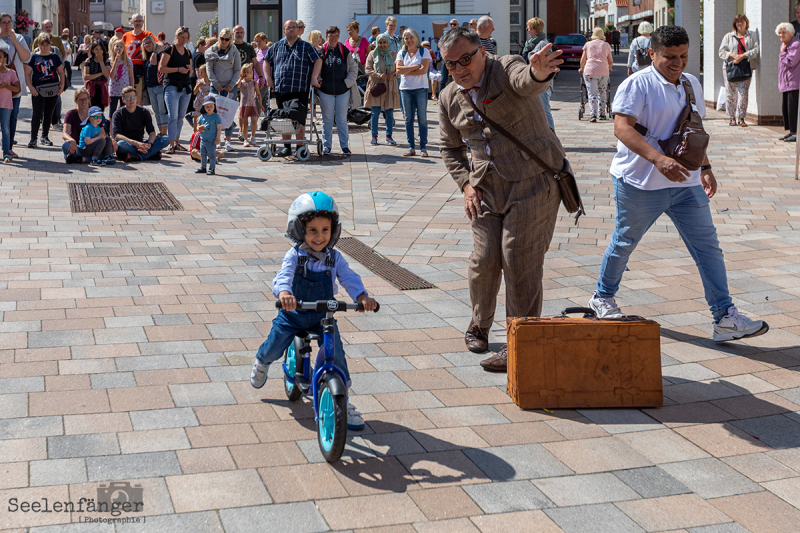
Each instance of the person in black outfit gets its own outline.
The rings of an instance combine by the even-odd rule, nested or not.
[[[122,90],[122,99],[124,106],[116,110],[112,118],[112,131],[114,139],[118,144],[116,155],[118,159],[130,163],[150,159],[161,160],[161,150],[170,144],[168,136],[157,136],[152,121],[151,113],[143,107],[136,104],[136,91],[131,85]],[[145,141],[144,132],[149,134]]]
[[[323,154],[330,154],[332,145],[332,129],[335,121],[341,149],[343,154],[348,156],[352,153],[349,148],[349,132],[347,122],[347,114],[350,98],[350,88],[355,83],[358,73],[358,65],[349,50],[338,41],[340,32],[338,27],[332,26],[326,30],[326,42],[323,46],[323,57],[321,73],[321,85],[319,89],[320,106],[322,113],[323,146]]]
[[[64,89],[65,77],[63,69],[63,62],[51,47],[51,36],[47,33],[41,33],[38,38],[39,51],[31,56],[25,67],[26,84],[32,95],[31,139],[27,148],[36,148],[37,144],[36,138],[39,132],[39,126],[42,122],[42,136],[39,143],[46,146],[53,146],[48,136],[52,120],[48,119],[53,116],[56,104]],[[48,117],[44,122],[42,117]]]
[[[613,53],[615,55],[620,55],[620,42],[621,36],[619,31],[615,26],[611,32]]]
[[[186,115],[192,90],[190,83],[190,77],[192,70],[192,55],[185,46],[189,39],[190,35],[187,27],[181,27],[176,31],[173,46],[164,52],[159,63],[159,72],[164,74],[163,84],[165,101],[169,116],[168,135],[172,146],[165,152],[170,155],[176,151],[188,151],[180,145],[180,138],[184,116]]]
[[[108,80],[111,74],[107,50],[104,44],[98,40],[92,42],[88,57],[84,63],[83,68],[83,75],[84,83],[91,96],[90,106],[95,106],[104,109],[109,105]]]

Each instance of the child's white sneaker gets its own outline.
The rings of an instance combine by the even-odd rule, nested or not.
[[[348,429],[353,430],[359,430],[364,429],[365,423],[362,417],[360,412],[350,403],[348,398],[347,405],[347,425]]]
[[[738,309],[734,306],[730,306],[725,316],[718,322],[714,323],[713,341],[718,342],[723,342],[762,335],[768,331],[769,327],[767,323],[761,320],[753,320],[739,313]]]
[[[251,371],[250,383],[253,387],[258,389],[263,387],[267,379],[267,372],[270,364],[263,364],[256,360]]]

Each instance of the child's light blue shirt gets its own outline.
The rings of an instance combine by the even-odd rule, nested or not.
[[[281,292],[286,291],[292,294],[292,285],[294,276],[298,269],[299,257],[303,256],[308,257],[306,265],[309,271],[318,272],[330,271],[333,284],[333,292],[335,296],[338,292],[337,282],[342,285],[354,302],[356,302],[356,298],[362,294],[369,296],[359,275],[352,270],[343,255],[336,250],[333,250],[334,266],[328,267],[325,261],[319,261],[293,246],[286,254],[281,267],[273,281],[273,295],[277,298]]]

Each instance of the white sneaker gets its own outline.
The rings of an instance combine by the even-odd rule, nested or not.
[[[621,311],[616,302],[614,297],[609,297],[607,298],[601,297],[595,292],[588,303],[588,307],[595,311],[598,318],[623,318],[625,315]]]
[[[360,412],[350,403],[348,398],[347,405],[347,425],[348,429],[353,430],[359,430],[364,429],[365,423],[362,417]]]
[[[231,152],[236,151],[236,150],[231,143],[232,142],[226,141],[225,144],[225,150],[229,152]]]
[[[718,322],[714,323],[713,341],[718,342],[723,342],[762,335],[768,331],[769,327],[767,323],[761,320],[752,320],[741,314],[735,306],[729,307],[726,315]]]
[[[251,372],[250,382],[253,387],[258,389],[263,387],[267,379],[267,372],[270,364],[262,364],[256,359]]]

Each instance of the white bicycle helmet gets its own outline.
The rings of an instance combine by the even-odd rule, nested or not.
[[[318,191],[307,193],[303,193],[293,202],[289,209],[288,214],[287,229],[286,236],[297,244],[304,242],[305,238],[305,229],[304,224],[297,218],[303,213],[319,211],[325,211],[339,214],[338,208],[335,202],[330,196],[323,192]],[[340,237],[342,228],[341,223],[337,221],[336,226],[332,228],[331,237],[328,248],[332,250]]]

